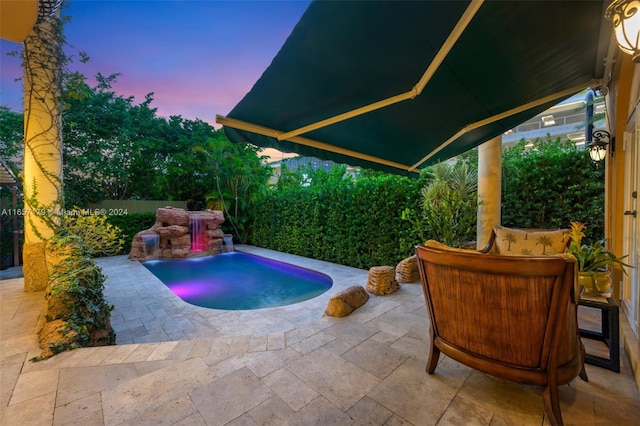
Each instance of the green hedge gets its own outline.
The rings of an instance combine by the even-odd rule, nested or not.
[[[400,260],[412,254],[414,245],[420,242],[410,223],[401,219],[401,212],[407,207],[412,207],[419,191],[418,181],[403,177],[388,175],[374,175],[359,178],[354,181],[347,179],[320,184],[275,188],[261,195],[257,200],[252,233],[250,243],[258,246],[360,268],[367,268],[377,265],[394,265]]]
[[[121,253],[126,254],[130,253],[132,239],[136,233],[152,227],[155,222],[155,212],[151,213],[132,213],[125,215],[108,215],[107,222],[121,229],[123,233],[124,243]]]
[[[571,221],[578,221],[587,225],[585,242],[597,241],[604,237],[604,165],[595,166],[585,150],[578,149],[571,141],[549,140],[535,140],[533,149],[526,148],[524,140],[503,152],[502,207],[502,222],[504,226],[556,229],[569,227]]]
[[[310,173],[312,183],[288,184],[272,189],[256,198],[250,244],[275,250],[366,269],[378,265],[394,265],[400,260],[412,254],[415,245],[421,243],[417,229],[410,222],[400,219],[405,208],[418,212],[420,201],[419,191],[427,180],[365,172],[355,180],[328,178]],[[604,235],[604,166],[596,167],[590,160],[586,152],[576,148],[571,141],[562,142],[558,140],[536,140],[533,149],[525,148],[524,140],[503,152],[502,224],[506,226],[540,228],[565,228],[573,219],[587,224],[587,241],[602,239]]]

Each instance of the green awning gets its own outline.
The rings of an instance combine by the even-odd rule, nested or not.
[[[450,1],[312,2],[275,58],[251,90],[226,117],[217,117],[229,139],[344,163],[396,173],[407,173],[462,153],[516,126],[582,89],[599,85],[605,69],[605,57],[611,36],[611,25],[602,17],[608,1],[513,1],[477,2]],[[371,111],[316,128],[307,126],[372,104]]]

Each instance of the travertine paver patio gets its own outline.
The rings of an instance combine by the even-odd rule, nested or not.
[[[117,346],[80,349],[60,354],[37,364],[27,360],[39,354],[36,331],[44,307],[43,293],[23,293],[21,278],[0,281],[1,307],[1,425],[311,425],[503,425],[546,425],[540,389],[498,380],[442,357],[434,376],[424,373],[427,355],[428,319],[419,283],[401,285],[400,291],[385,297],[372,296],[367,304],[344,319],[321,316],[329,297],[343,288],[366,283],[367,271],[241,245],[243,251],[254,252],[324,272],[332,277],[335,285],[328,293],[297,305],[251,311],[220,311],[191,306],[180,300],[140,264],[120,257],[98,260],[107,276],[105,295],[115,307],[111,318],[118,337]],[[640,419],[640,396],[631,375],[628,359],[623,354],[621,374],[588,365],[589,383],[577,379],[559,390],[564,424],[633,425]]]

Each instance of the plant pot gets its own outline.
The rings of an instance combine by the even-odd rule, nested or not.
[[[578,272],[578,284],[583,287],[586,295],[602,295],[608,292],[611,287],[611,275],[610,271],[599,271],[597,272]]]
[[[589,272],[578,272],[578,285],[584,288],[584,293],[588,295],[592,295],[596,293],[595,286],[595,282],[594,275]]]
[[[612,283],[611,278],[611,271],[603,271],[601,272],[595,272],[595,288],[597,293],[602,294],[609,292]]]

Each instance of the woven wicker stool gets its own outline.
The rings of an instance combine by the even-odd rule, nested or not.
[[[396,268],[396,280],[400,283],[412,283],[418,281],[420,277],[419,274],[417,259],[415,255],[413,255],[399,262]]]
[[[400,287],[395,277],[396,273],[395,268],[388,266],[378,266],[370,268],[368,276],[368,280],[366,286],[367,291],[378,296],[383,295],[387,295],[395,292]]]

